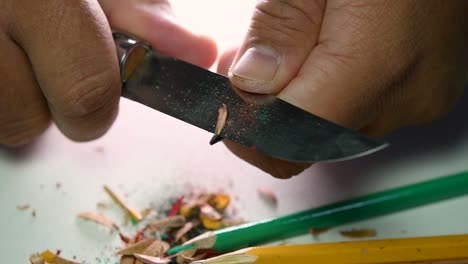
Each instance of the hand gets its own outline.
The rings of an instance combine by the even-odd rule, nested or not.
[[[232,83],[239,88],[254,93],[274,94],[280,98],[317,115],[371,136],[383,136],[398,128],[432,121],[441,117],[449,111],[463,92],[468,80],[468,2],[464,0],[445,1],[441,0],[313,0],[266,0],[258,3],[247,35],[236,56],[233,52],[223,55],[218,71],[226,73],[232,60],[229,75]],[[228,146],[239,156],[276,177],[289,177],[304,170],[308,165],[279,161],[227,141]]]
[[[80,141],[92,140],[104,134],[111,125],[117,114],[121,86],[116,52],[109,23],[115,28],[142,38],[148,41],[157,49],[206,68],[216,59],[216,47],[213,41],[193,34],[176,24],[170,16],[170,7],[167,1],[127,0],[80,0],[67,1],[59,0],[41,1],[7,0],[0,2],[0,76],[3,84],[0,90],[0,145],[15,146],[29,143],[46,129],[52,119],[63,133],[73,140]]]

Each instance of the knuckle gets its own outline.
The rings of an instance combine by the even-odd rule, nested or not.
[[[90,73],[83,73],[80,78],[75,78],[71,83],[70,87],[64,96],[63,105],[59,106],[63,116],[74,119],[77,118],[87,118],[109,106],[110,103],[115,102],[119,95],[119,88],[121,84],[114,71],[106,69]]]
[[[309,43],[315,36],[321,23],[324,6],[320,0],[312,1],[290,0],[272,0],[268,1],[260,1],[257,5],[252,18],[250,28],[252,35],[260,39],[269,39],[278,45],[287,47],[299,43]],[[256,41],[254,38],[252,41]]]

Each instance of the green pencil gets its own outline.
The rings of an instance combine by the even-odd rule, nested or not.
[[[169,255],[175,254],[183,250],[198,248],[212,248],[222,253],[277,240],[288,238],[308,233],[311,228],[318,230],[392,213],[463,195],[468,193],[468,172],[463,172],[444,177],[376,193],[353,199],[332,204],[276,218],[250,223],[206,233],[187,242],[183,245],[174,247],[168,251]]]

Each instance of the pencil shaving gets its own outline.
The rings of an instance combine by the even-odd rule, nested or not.
[[[276,195],[270,188],[264,187],[259,187],[257,190],[260,197],[269,203],[275,206],[277,205],[278,200]]]
[[[142,216],[140,212],[137,210],[129,206],[127,202],[126,202],[124,198],[117,194],[113,191],[107,186],[106,185],[103,187],[106,193],[110,196],[112,200],[120,206],[133,220],[137,221],[137,222],[142,220]]]
[[[175,236],[175,240],[176,242],[180,241],[182,237],[186,235],[189,231],[197,225],[199,224],[191,220],[191,222],[187,222],[183,227],[178,230]]]
[[[192,262],[200,260],[206,257],[207,255],[206,253],[196,254],[199,252],[195,249],[191,250],[187,250],[183,251],[179,254],[178,254],[176,258],[176,262],[179,264],[185,264],[192,263]]]
[[[320,229],[310,228],[309,231],[313,236],[317,236],[326,232],[330,229],[328,228],[322,228]]]
[[[151,216],[157,212],[153,209],[151,208],[148,208],[144,209],[141,213],[142,219],[145,219],[149,217],[150,216]]]
[[[202,214],[201,213],[199,217],[202,224],[205,228],[209,230],[213,230],[220,229],[222,226],[222,220],[214,220]]]
[[[97,208],[102,209],[107,209],[108,207],[108,205],[102,202],[98,202],[96,205]]]
[[[119,264],[134,264],[135,260],[136,259],[132,256],[134,255],[130,256],[122,256],[120,260]]]
[[[48,250],[45,251],[40,254],[40,255],[44,260],[46,263],[53,264],[80,264],[80,263],[66,259]]]
[[[119,228],[112,220],[105,216],[101,214],[89,212],[83,212],[78,214],[78,217],[82,219],[91,221],[117,231],[119,230]]]
[[[149,231],[155,231],[164,228],[174,228],[183,226],[186,222],[185,216],[177,215],[176,216],[166,217],[166,218],[154,220],[146,225],[145,229]]]
[[[140,254],[144,252],[156,239],[152,238],[149,238],[142,240],[134,244],[132,244],[120,250],[115,254],[119,255],[127,255]]]
[[[201,207],[200,208],[200,212],[203,216],[204,215],[212,220],[219,221],[223,218],[221,214],[216,211],[213,207],[207,204],[206,204]]]
[[[377,235],[377,231],[374,229],[354,229],[350,230],[342,230],[338,232],[343,236],[350,238],[359,238],[374,237]]]
[[[167,242],[160,240],[156,240],[148,246],[142,253],[144,255],[156,257],[163,257],[168,249],[170,248],[170,246]]]
[[[37,254],[32,254],[29,259],[31,264],[45,264],[45,261],[41,255],[36,253]]]
[[[216,209],[216,210],[221,211],[226,209],[230,202],[230,198],[228,195],[219,193],[214,195],[209,199],[208,203]]]
[[[218,109],[218,117],[217,122],[215,128],[214,134],[211,140],[210,139],[210,144],[212,145],[222,140],[222,137],[220,136],[226,124],[228,113],[227,107],[224,103],[221,108]]]
[[[30,204],[21,204],[23,205],[18,205],[16,206],[17,210],[22,211],[29,210],[27,209],[31,208]]]
[[[138,260],[146,264],[166,264],[170,262],[171,260],[167,258],[164,258],[149,256],[141,254],[134,254],[134,257]]]

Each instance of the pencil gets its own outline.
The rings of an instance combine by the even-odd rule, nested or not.
[[[329,228],[352,222],[358,221],[388,214],[460,196],[468,193],[468,171],[447,176],[368,195],[292,214],[227,228],[205,233],[179,246],[174,247],[167,252],[172,255],[186,249],[203,248],[212,248],[221,253],[228,252],[273,241],[292,237],[308,233],[312,227],[316,230]]]
[[[456,235],[394,239],[331,243],[322,243],[312,244],[257,247],[243,249],[227,254],[204,260],[192,262],[192,264],[279,264],[285,263],[306,264],[316,263],[339,264],[347,263],[358,264],[378,264],[383,263],[387,264],[420,263],[442,263],[446,264],[463,263],[468,263],[468,235],[465,234],[461,235]]]

